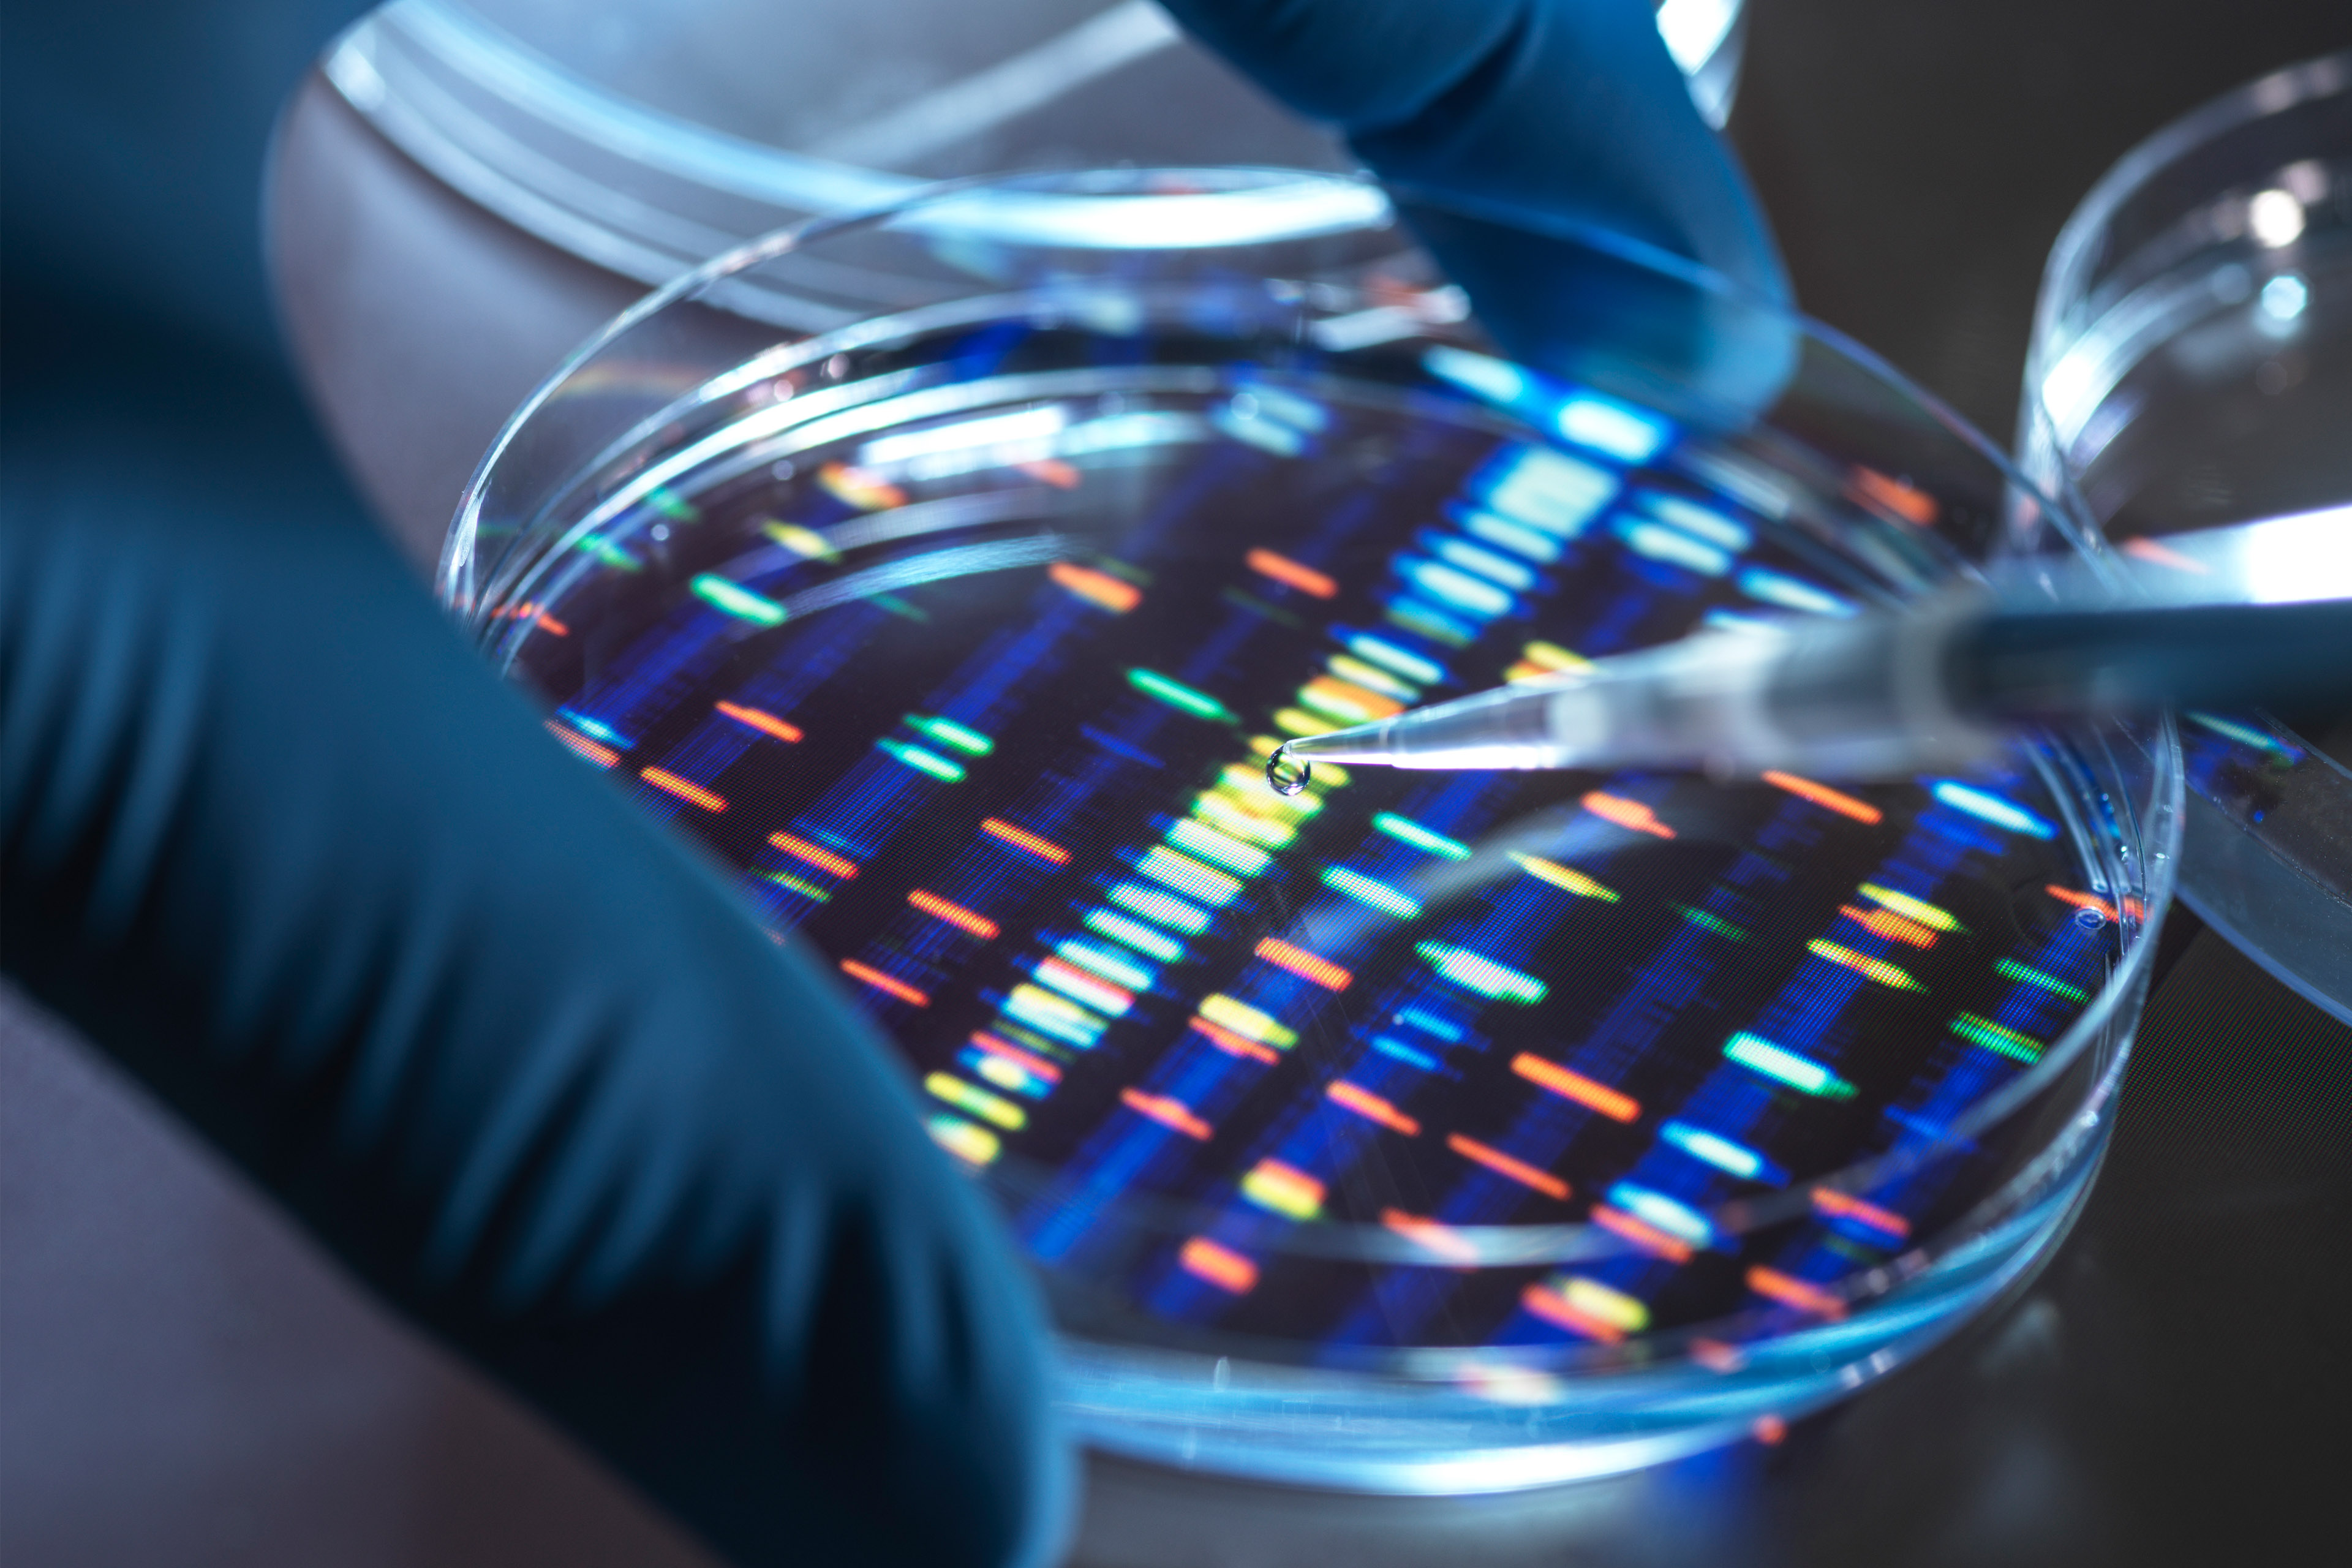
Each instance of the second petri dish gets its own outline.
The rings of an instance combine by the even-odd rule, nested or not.
[[[2038,482],[2075,487],[2084,511],[2114,542],[2160,569],[2179,567],[2168,534],[2334,509],[2352,537],[2352,453],[2342,435],[2352,417],[2352,50],[2265,76],[2189,113],[2135,148],[2085,196],[2054,246],[2040,292],[2018,446]],[[2336,1016],[2352,1022],[2352,715],[2188,712],[2182,720],[2190,783],[2181,893],[2199,912],[2291,988]]]
[[[2003,549],[2075,549],[2069,532],[1979,444],[1818,336],[1604,247],[1561,256],[1580,287],[1638,289],[1746,342],[1770,326],[1789,360],[1766,412],[1676,400],[1657,331],[1586,344],[1572,382],[1496,357],[1375,192],[1351,182],[1217,171],[1060,177],[959,190],[730,258],[623,320],[518,417],[459,517],[444,584],[566,743],[714,849],[772,931],[813,943],[900,1046],[939,1142],[989,1184],[1045,1281],[1066,1335],[1064,1405],[1091,1441],[1136,1455],[1297,1483],[1463,1491],[1554,1481],[1684,1452],[1833,1396],[1895,1363],[2022,1274],[2059,1232],[2096,1163],[2168,877],[2179,763],[2166,727],[2050,739],[1983,773],[1864,789],[1817,779],[1318,770],[1306,795],[1277,795],[1262,769],[1277,741],[1685,635],[1781,615],[1840,615],[1922,593]],[[762,292],[829,273],[905,289],[906,310],[811,338],[757,323]]]

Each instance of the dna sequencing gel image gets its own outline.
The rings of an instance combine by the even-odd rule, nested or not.
[[[901,1049],[938,1143],[994,1185],[1022,1245],[1117,1334],[1337,1365],[1411,1346],[1613,1355],[1677,1332],[1702,1361],[1846,1312],[1850,1286],[1977,1202],[2020,1154],[1949,1135],[2081,1016],[2118,960],[2118,916],[2082,847],[2084,804],[2050,748],[2021,746],[1997,770],[1864,788],[1778,773],[1734,784],[1681,775],[1315,769],[1311,787],[1285,798],[1264,774],[1278,742],[1684,636],[1781,616],[1845,616],[1884,591],[1861,564],[1779,521],[1769,494],[1680,452],[1680,431],[1658,414],[1453,347],[1360,375],[1307,364],[1175,363],[1114,333],[1007,319],[972,323],[793,381],[682,455],[613,458],[604,500],[503,626],[509,670],[546,704],[554,734],[721,858],[772,933],[813,945]],[[1864,475],[1898,515],[1935,504],[1890,478]],[[1872,1160],[1883,1181],[1826,1181]]]

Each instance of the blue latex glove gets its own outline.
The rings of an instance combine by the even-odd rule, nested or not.
[[[719,1551],[742,1564],[1001,1565],[1048,1560],[1069,1506],[1069,1458],[1047,1420],[1043,1320],[1024,1273],[982,1198],[929,1142],[890,1053],[804,952],[772,945],[722,879],[564,752],[452,631],[346,491],[277,359],[258,256],[259,180],[271,114],[349,5],[82,1],[9,7],[5,21],[5,390],[0,390],[0,963],[159,1094],[387,1300],[544,1411]]]
[[[798,950],[772,947],[706,868],[562,752],[465,648],[357,513],[278,364],[257,252],[258,178],[270,114],[351,0],[87,0],[6,9],[0,98],[8,214],[0,260],[8,370],[0,392],[0,963],[205,1132],[387,1300],[530,1399],[725,1553],[742,1563],[994,1564],[1046,1556],[1067,1504],[1067,1459],[1045,1422],[1039,1312],[983,1205],[926,1142],[884,1047]],[[1769,243],[1634,0],[1553,5],[1359,3],[1317,6],[1184,4],[1179,12],[1297,101],[1347,122],[1366,159],[1393,177],[1618,226],[1778,289]],[[1508,310],[1513,237],[1440,244],[1493,320],[1538,334],[1548,305]]]
[[[1450,275],[1468,290],[1482,322],[1515,357],[1566,374],[1632,384],[1678,403],[1690,395],[1735,416],[1769,400],[1786,376],[1794,345],[1774,309],[1788,304],[1788,280],[1761,215],[1726,145],[1698,115],[1657,31],[1652,0],[1162,0],[1182,26],[1287,105],[1339,129],[1369,168],[1398,192],[1402,207]],[[1711,269],[1768,308],[1717,300],[1588,250],[1576,239],[1602,232]]]

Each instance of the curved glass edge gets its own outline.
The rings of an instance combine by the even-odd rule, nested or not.
[[[2192,110],[2145,138],[2104,174],[2070,216],[2048,258],[2036,303],[2016,438],[2019,467],[2083,519],[2096,518],[2075,483],[2075,470],[2095,458],[2077,445],[2126,374],[2172,336],[2186,315],[2201,315],[2213,302],[2202,282],[2166,290],[2160,279],[2123,300],[2101,278],[2134,258],[2108,252],[2109,226],[2132,201],[2176,167],[2232,135],[2297,110],[2352,93],[2352,47],[2273,71]],[[2352,773],[2263,715],[2272,732],[2236,749],[2272,763],[2261,799],[2216,779],[2190,789],[2184,809],[2179,893],[2191,909],[2280,981],[2329,1015],[2352,1024],[2352,900],[2344,891],[2352,857]],[[2079,358],[2095,335],[2112,339],[2095,371]]]
[[[2038,402],[2033,393],[2047,364],[2047,344],[2061,335],[2059,318],[2068,304],[2084,298],[2083,280],[2100,260],[2103,231],[2120,207],[2158,173],[2191,151],[2239,127],[2352,87],[2352,47],[2279,69],[2234,89],[2171,121],[2134,146],[2092,186],[2064,224],[2046,261],[2036,305],[2027,376],[2028,404]]]
[[[443,602],[487,640],[503,629],[491,602],[517,579],[511,560],[491,563],[492,583],[482,581],[478,526],[491,481],[522,430],[611,343],[671,306],[702,299],[739,274],[837,235],[877,226],[919,227],[940,210],[986,212],[988,195],[1012,195],[1015,213],[1034,214],[1040,195],[1082,205],[1150,190],[1208,185],[1211,198],[1230,190],[1334,193],[1335,199],[1305,202],[1295,232],[1261,223],[1247,232],[1248,240],[1307,238],[1330,232],[1333,212],[1354,211],[1363,222],[1393,216],[1378,186],[1365,178],[1289,170],[1097,170],[978,178],[931,185],[910,200],[807,221],[714,258],[646,297],[576,351],[519,407],[478,465],[454,521],[436,578]],[[2163,912],[2173,892],[2183,783],[2177,736],[2167,718],[2137,746],[2155,768],[2147,799],[2118,802],[2124,853],[2103,833],[2084,844],[2107,877],[2124,941],[2123,958],[2092,1003],[2027,1072],[1924,1146],[1824,1174],[1776,1202],[1735,1205],[1717,1216],[1730,1234],[1773,1223],[1803,1208],[1815,1186],[1858,1194],[1890,1175],[1958,1150],[2026,1105],[2096,1047],[2111,1054],[2084,1105],[2093,1110],[2111,1093],[2126,1056],[2132,1020],[2146,986]],[[2096,564],[2105,554],[2097,531],[2083,525],[2078,506],[2053,500],[1953,412],[1857,345],[1679,256],[1658,264],[1651,247],[1603,232],[1596,247],[1624,264],[1651,268],[1775,320],[1855,364],[1961,439],[2011,489],[2016,512]],[[1511,1265],[1622,1250],[1617,1238],[1599,1239],[1582,1224],[1554,1227],[1506,1227],[1495,1243]],[[1406,1241],[1381,1226],[1328,1226],[1301,1249],[1339,1247],[1346,1257],[1425,1263]],[[703,383],[602,445],[607,454],[625,448],[709,395]],[[833,353],[839,341],[822,337],[779,350],[795,363]],[[1576,245],[1597,237],[1573,220],[1545,220],[1546,233]],[[530,508],[532,520],[507,550],[528,549],[533,525],[544,525],[551,497]],[[589,525],[576,518],[562,523],[566,537]],[[1181,202],[1202,198],[1174,194],[1148,199]],[[1048,235],[1087,225],[1046,224]],[[2028,1174],[2021,1172],[2002,1192],[2012,1193]],[[2024,543],[2017,528],[2007,542]]]
[[[2069,485],[2045,486],[1945,404],[1865,346],[1685,257],[1561,215],[1534,213],[1513,205],[1383,187],[1367,177],[1276,168],[1108,169],[983,176],[922,186],[915,195],[802,221],[750,241],[670,280],[609,323],[557,367],[505,424],[467,485],[436,578],[445,595],[460,606],[471,604],[472,579],[452,576],[454,561],[473,559],[473,532],[488,478],[534,415],[606,346],[670,305],[700,296],[766,262],[855,227],[885,223],[935,228],[968,227],[975,217],[1005,225],[1002,236],[1015,243],[1071,243],[1068,236],[1099,236],[1110,217],[1128,222],[1143,205],[1181,203],[1213,220],[1209,237],[1187,237],[1182,243],[1202,247],[1296,240],[1394,221],[1399,202],[1517,226],[1704,294],[1798,342],[1815,343],[1890,391],[1988,466],[2011,490],[2011,547],[2021,550],[2045,529],[2065,549],[2105,568],[2110,552]],[[821,331],[850,324],[835,317],[811,324],[769,318],[738,292],[719,307],[789,331]],[[1679,417],[1723,412],[1682,405],[1670,410]],[[1196,193],[1171,189],[1185,183],[1226,187]],[[1182,232],[1182,223],[1160,222],[1155,233]]]
[[[2129,1060],[2133,1028],[2128,1023],[2102,1036],[2105,1052],[2081,1099],[2063,1108],[2063,1124],[2044,1148],[1991,1192],[1900,1255],[1837,1283],[1844,1315],[1803,1330],[1753,1340],[1739,1315],[1644,1335],[1631,1354],[1601,1345],[1395,1349],[1305,1367],[1237,1340],[1223,1340],[1213,1349],[1126,1342],[1114,1348],[1078,1331],[1073,1338],[1149,1380],[1181,1388],[1199,1384],[1215,1361],[1252,1366],[1275,1397],[1339,1390],[1376,1377],[1383,1389],[1523,1407],[1551,1404],[1568,1414],[1613,1409],[1655,1397],[1643,1392],[1664,1372],[1705,1366],[1704,1387],[1721,1388],[1727,1353],[1744,1370],[1818,1372],[1818,1360],[1916,1326],[1956,1289],[1955,1278],[2029,1241],[2043,1220],[2086,1186],[2110,1136],[2113,1107]],[[1395,1256],[1370,1243],[1363,1260],[1429,1266],[1427,1256]],[[2127,993],[2135,1005],[2146,991],[2145,974]],[[1231,1373],[1218,1373],[1210,1380],[1223,1393]],[[1322,1250],[1339,1255],[1339,1242],[1327,1237]],[[1507,1265],[1528,1261],[1515,1254],[1497,1260]],[[1565,1232],[1591,1226],[1526,1227]],[[1785,1392],[1776,1381],[1769,1395],[1779,1400]],[[1975,1298],[1952,1309],[1964,1315]]]
[[[394,0],[362,17],[327,49],[321,73],[355,112],[425,168],[477,204],[572,255],[656,287],[715,254],[803,216],[866,207],[904,198],[926,184],[921,179],[772,146],[646,105],[580,75],[453,0]],[[1720,130],[1737,92],[1747,33],[1746,0],[1658,0],[1658,26],[1704,120]],[[1107,162],[1117,148],[1097,150]]]
[[[1968,1148],[2034,1103],[2092,1053],[2099,1058],[2094,1076],[2052,1142],[1964,1214],[1905,1254],[1857,1279],[1865,1289],[1844,1299],[1862,1307],[1935,1265],[1937,1247],[1956,1236],[1999,1225],[2071,1163],[2088,1140],[2105,1136],[2101,1119],[2121,1083],[2173,887],[2170,872],[2181,827],[2184,780],[2177,769],[2160,772],[2146,803],[2122,802],[2123,814],[2141,819],[2128,837],[2157,869],[2152,879],[2128,871],[2129,844],[2120,857],[2105,837],[2083,846],[2107,868],[2119,907],[2139,902],[2138,914],[2118,909],[2129,945],[2101,993],[2030,1069],[1962,1114],[1932,1141],[1856,1163],[1765,1198],[1737,1200],[1703,1213],[1718,1237],[1745,1236],[1804,1215],[1818,1191],[1859,1195]],[[1626,1253],[1624,1239],[1587,1222],[1549,1226],[1455,1226],[1451,1230],[1475,1267],[1520,1267],[1576,1262]],[[1429,1255],[1411,1239],[1382,1226],[1328,1221],[1261,1241],[1265,1252],[1425,1267]],[[1130,1195],[1119,1205],[1138,1231],[1179,1235],[1190,1221],[1177,1207]],[[1033,1196],[1046,1182],[1000,1162],[984,1180],[1019,1197]],[[2158,721],[2158,755],[2178,751],[2168,720]]]
[[[1759,1420],[1797,1418],[1844,1397],[1931,1350],[1981,1311],[2028,1286],[2078,1217],[2110,1141],[2113,1118],[2102,1108],[2056,1177],[1999,1227],[1966,1241],[1861,1315],[1760,1346],[1738,1366],[1699,1364],[1685,1355],[1597,1379],[1556,1378],[1508,1367],[1439,1388],[1324,1371],[1307,1373],[1216,1358],[1138,1352],[1064,1335],[1057,1348],[1055,1405],[1067,1428],[1089,1447],[1148,1463],[1328,1491],[1432,1496],[1501,1493],[1584,1480],[1671,1462],[1747,1436]]]
[[[667,282],[704,257],[743,241],[744,232],[689,216],[690,201],[655,204],[598,177],[593,157],[755,205],[756,214],[736,214],[766,229],[779,217],[900,200],[924,182],[795,153],[681,121],[588,82],[462,7],[441,0],[394,0],[365,15],[328,47],[321,72],[355,112],[417,162],[477,204],[569,252],[650,285]],[[531,145],[531,131],[554,142],[551,149]]]
[[[1953,407],[1860,341],[1699,261],[1662,246],[1574,216],[1476,195],[1426,191],[1404,183],[1384,186],[1395,205],[1409,211],[1417,206],[1519,229],[1568,246],[1587,249],[1621,265],[1661,277],[1805,342],[1819,344],[1901,396],[1952,438],[2015,486],[2021,504],[2034,508],[2068,547],[2103,561],[2106,552],[2098,530],[2084,523],[2087,514],[2053,504],[2053,495]],[[1708,409],[1693,409],[1685,403],[1675,410],[1680,416],[1706,418]],[[1727,411],[1738,416],[1754,413],[1752,405]]]
[[[2198,916],[2274,978],[2317,1008],[2342,1022],[2352,1026],[2352,948],[2341,937],[2352,908],[2291,866],[2275,847],[2202,795],[2190,795],[2186,808],[2183,855],[2186,872],[2179,896]]]
[[[1141,205],[1157,214],[1150,231],[1174,244],[1203,247],[1306,239],[1353,226],[1376,226],[1391,214],[1385,195],[1370,180],[1295,170],[1228,168],[1209,170],[1130,170],[982,177],[925,185],[911,199],[893,194],[877,202],[778,229],[711,258],[659,287],[609,322],[557,366],[508,419],[478,464],[459,501],[434,579],[445,603],[469,616],[481,598],[479,530],[483,504],[500,463],[536,415],[608,346],[670,306],[698,298],[759,265],[852,228],[896,223],[933,230],[984,227],[989,237],[1017,244],[1074,244],[1108,249],[1158,248],[1160,241],[1115,240],[1116,226],[1133,224]],[[700,383],[677,402],[614,437],[606,449],[627,444],[639,429],[656,428],[679,408],[709,395]],[[1207,188],[1188,192],[1148,191],[1149,183],[1183,180]],[[828,320],[816,330],[850,324]],[[769,321],[790,331],[809,328]]]

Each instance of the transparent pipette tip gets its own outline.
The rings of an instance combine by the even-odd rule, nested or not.
[[[1290,797],[1306,789],[1312,777],[1312,762],[1393,763],[1396,759],[1389,739],[1392,721],[1380,721],[1286,742],[1269,755],[1266,764],[1267,782],[1277,793]]]

